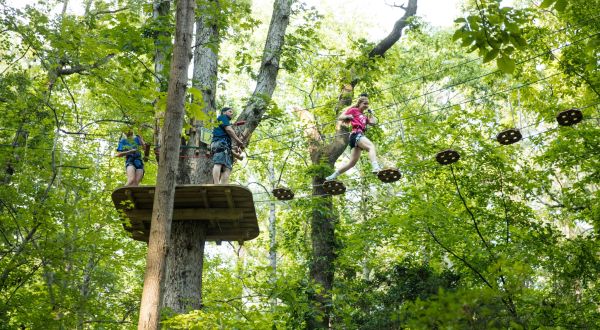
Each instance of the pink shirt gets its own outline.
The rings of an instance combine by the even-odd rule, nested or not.
[[[361,109],[356,108],[352,107],[354,108],[350,108],[344,112],[344,115],[350,115],[353,117],[351,121],[352,127],[352,133],[362,133],[364,132],[369,121],[366,115],[363,114],[360,110]]]

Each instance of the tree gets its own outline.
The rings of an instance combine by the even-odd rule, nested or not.
[[[173,253],[169,254],[167,282],[166,306],[179,314],[192,309],[199,309],[202,305],[202,267],[204,255],[204,229],[197,225],[183,222],[173,224],[171,239]],[[216,85],[218,70],[218,50],[220,46],[220,35],[225,27],[221,26],[229,8],[222,8],[228,4],[214,1],[203,2],[201,14],[197,21],[194,67],[193,87],[201,92],[195,96],[195,102],[203,104],[201,118],[210,118],[214,113],[215,107]],[[275,88],[280,59],[284,43],[285,33],[288,24],[293,0],[276,0],[274,4],[270,27],[266,39],[261,66],[257,75],[257,85],[244,110],[237,119],[245,121],[244,136],[247,142],[260,122]],[[212,161],[204,157],[189,157],[180,164],[178,183],[211,183]],[[188,138],[186,155],[206,154],[207,146],[200,143],[200,134],[199,129],[207,124],[207,120],[201,121],[196,118],[190,118],[193,125]],[[181,276],[183,269],[187,269],[186,276]]]
[[[317,286],[323,287],[321,293],[316,293],[313,298],[319,317],[311,317],[309,323],[311,328],[322,328],[328,325],[331,312],[330,292],[333,286],[334,275],[335,245],[335,228],[336,216],[334,215],[331,197],[326,197],[318,201],[313,209],[311,223],[311,236],[313,244],[313,259],[310,269],[311,278]],[[336,132],[335,137],[330,144],[324,144],[314,117],[308,110],[298,112],[307,129],[306,136],[309,140],[310,157],[314,166],[326,166],[316,175],[312,177],[313,196],[322,196],[326,194],[323,187],[325,172],[330,170],[347,145],[348,139],[347,128],[340,126]],[[370,61],[384,56],[385,52],[400,39],[403,29],[409,24],[409,19],[416,14],[417,6],[417,0],[411,0],[406,7],[402,7],[406,12],[395,24],[389,35],[371,49],[363,60],[365,62],[358,61],[353,69],[349,82],[344,82],[335,110],[336,114],[352,103],[354,88],[360,80],[358,72],[363,73],[364,67],[369,67]]]
[[[160,161],[152,213],[150,238],[149,239],[146,272],[140,310],[138,329],[158,329],[159,325],[162,290],[166,268],[166,258],[170,251],[168,243],[171,235],[171,227],[176,180],[176,173],[179,157],[180,139],[179,134],[183,126],[185,98],[187,87],[187,71],[190,59],[194,19],[195,15],[195,0],[183,0],[178,2],[177,7],[175,39],[169,79],[169,83],[164,128],[162,132],[162,160]]]

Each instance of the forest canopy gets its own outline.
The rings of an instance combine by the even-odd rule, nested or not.
[[[244,159],[235,163],[230,182],[251,189],[261,235],[246,242],[202,242],[202,262],[198,264],[201,284],[190,305],[165,302],[160,312],[163,329],[419,329],[442,328],[477,329],[600,329],[600,189],[600,0],[514,0],[465,0],[460,3],[461,15],[451,27],[439,28],[419,15],[417,0],[388,6],[398,17],[376,40],[367,31],[377,26],[375,14],[357,13],[342,21],[332,8],[296,1],[196,0],[196,22],[180,138],[178,184],[210,184],[212,163],[200,138],[202,128],[213,129],[219,108],[232,107],[249,130]],[[144,185],[156,185],[161,143],[175,33],[177,1],[103,0],[68,1],[42,0],[23,6],[0,0],[0,193],[0,329],[124,329],[137,328],[148,244],[132,239],[110,195],[126,181],[123,159],[114,156],[122,135],[132,128],[156,150],[145,163]],[[323,179],[350,157],[345,128],[338,125],[338,118],[364,92],[379,123],[364,133],[376,146],[381,166],[399,169],[401,180],[383,184],[374,173],[366,156],[338,179],[347,186],[344,194],[333,196],[322,193]],[[461,159],[446,166],[435,159],[445,150],[454,150]],[[295,193],[290,201],[279,201],[271,192],[284,186]],[[564,123],[559,120],[565,112],[582,120]],[[164,291],[175,293],[171,280],[168,276]]]

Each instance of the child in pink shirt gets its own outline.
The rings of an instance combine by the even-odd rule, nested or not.
[[[370,162],[371,161],[373,174],[379,172],[381,169],[377,161],[376,150],[374,145],[364,134],[367,125],[372,125],[377,123],[377,119],[372,115],[372,111],[368,109],[369,104],[368,97],[362,95],[357,101],[356,105],[346,110],[338,119],[338,120],[351,123],[352,127],[352,132],[349,138],[349,144],[351,148],[351,152],[350,159],[347,163],[343,165],[332,174],[325,179],[328,180],[333,180],[346,171],[355,166],[360,157],[361,151],[367,151]],[[364,114],[365,110],[368,114]]]

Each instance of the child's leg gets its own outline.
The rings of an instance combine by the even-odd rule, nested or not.
[[[336,179],[339,175],[345,172],[354,166],[357,162],[360,157],[361,149],[357,147],[353,148],[352,148],[351,152],[350,159],[347,163],[343,165],[331,175],[325,178],[327,180],[332,180]]]
[[[220,182],[221,176],[221,172],[223,165],[221,164],[215,164],[213,168],[212,174],[213,176],[213,183],[215,184],[219,184]]]
[[[127,179],[126,186],[134,186],[136,181],[136,170],[134,165],[133,164],[129,164],[126,168],[126,173]]]
[[[358,142],[357,145],[363,150],[367,151],[368,153],[368,157],[373,167],[374,172],[375,171],[379,171],[380,169],[377,158],[375,145],[366,137],[362,137]]]
[[[221,179],[220,184],[228,184],[229,182],[229,177],[231,173],[231,169],[227,168],[226,167],[221,175]]]

